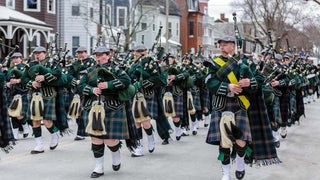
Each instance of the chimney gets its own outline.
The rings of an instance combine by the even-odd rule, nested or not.
[[[225,13],[220,13],[220,19],[225,22],[229,22],[229,19],[225,17]]]
[[[225,19],[225,14],[224,13],[220,13],[220,19],[223,20]]]

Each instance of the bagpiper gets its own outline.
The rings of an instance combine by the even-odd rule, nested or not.
[[[24,63],[24,61],[20,52],[16,52],[11,56],[12,60],[11,62],[12,66],[9,67],[7,74],[7,81],[6,86],[8,91],[9,103],[7,104],[10,104],[8,109],[9,115],[11,118],[11,120],[13,128],[13,134],[15,139],[18,140],[19,138],[19,128],[22,129],[23,133],[23,138],[27,137],[29,133],[29,126],[27,116],[28,105],[27,94],[28,90],[25,85],[21,83],[21,79],[24,71],[25,69],[28,65]]]
[[[129,120],[126,109],[125,102],[130,100],[133,96],[135,92],[134,88],[131,84],[131,80],[127,73],[114,63],[110,61],[110,50],[105,47],[98,47],[94,53],[96,62],[96,65],[86,69],[82,77],[78,86],[79,92],[84,96],[84,112],[82,115],[85,121],[86,131],[91,137],[91,147],[95,161],[95,167],[90,177],[93,178],[98,178],[104,174],[104,158],[105,144],[109,148],[112,154],[112,167],[114,171],[118,171],[121,165],[120,152],[121,143],[120,140],[125,139],[130,139],[130,132],[134,126]]]
[[[213,61],[208,63],[209,69],[209,73],[206,79],[206,85],[209,91],[212,92],[212,104],[213,108],[211,121],[206,141],[209,144],[218,145],[220,154],[219,154],[218,158],[222,163],[222,180],[230,180],[230,149],[234,148],[236,152],[236,169],[235,174],[238,179],[242,179],[245,174],[245,169],[244,156],[248,153],[247,146],[252,140],[248,115],[247,111],[250,105],[248,98],[248,95],[252,92],[256,91],[257,85],[255,78],[250,70],[239,58],[235,56],[236,40],[234,37],[225,37],[218,40],[221,52],[221,56],[217,57]]]

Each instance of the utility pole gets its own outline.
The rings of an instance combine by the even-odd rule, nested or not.
[[[169,50],[168,44],[169,46],[168,42],[169,38],[169,0],[166,0],[166,39],[165,50],[168,54],[168,48]]]
[[[97,27],[98,27],[97,32],[98,35],[102,35],[102,31],[103,17],[103,0],[100,0],[99,3],[99,23]]]

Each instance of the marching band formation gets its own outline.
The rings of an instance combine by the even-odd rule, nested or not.
[[[190,133],[196,136],[200,121],[204,120],[204,126],[208,128],[206,143],[219,146],[218,158],[221,162],[223,180],[230,180],[231,161],[235,161],[236,170],[235,175],[238,180],[245,176],[245,164],[255,164],[261,166],[282,163],[275,149],[280,147],[280,137],[287,138],[287,128],[298,122],[304,114],[304,105],[316,100],[318,96],[319,71],[307,57],[291,51],[280,53],[270,46],[264,49],[257,57],[244,55],[237,52],[238,39],[231,37],[225,37],[218,40],[221,52],[219,57],[205,58],[199,54],[187,54],[180,58],[161,52],[161,47],[155,55],[153,48],[149,49],[142,45],[136,46],[124,56],[112,49],[101,46],[96,48],[92,56],[88,54],[86,47],[79,47],[76,51],[77,58],[68,61],[65,53],[51,53],[41,46],[34,49],[30,58],[24,59],[20,52],[10,52],[0,71],[1,96],[0,101],[0,145],[2,150],[9,152],[17,140],[33,135],[35,140],[35,147],[31,150],[31,154],[44,153],[44,144],[42,138],[42,123],[51,134],[50,150],[57,148],[61,136],[70,132],[67,120],[74,119],[78,126],[75,140],[79,141],[90,135],[92,145],[91,146],[95,162],[95,166],[91,174],[91,178],[98,178],[104,174],[104,159],[105,145],[110,149],[112,156],[112,169],[117,172],[121,166],[120,149],[124,141],[133,158],[143,156],[145,151],[153,153],[155,149],[155,131],[160,136],[163,145],[167,145],[174,134],[176,142]],[[143,129],[147,136],[147,148],[143,147]],[[157,127],[152,127],[151,120],[155,120]],[[28,127],[32,125],[32,133]]]

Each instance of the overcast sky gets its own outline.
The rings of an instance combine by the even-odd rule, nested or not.
[[[220,13],[225,13],[225,16],[229,18],[230,19],[232,19],[232,15],[233,11],[231,5],[230,7],[230,3],[234,0],[209,0],[208,7],[209,11],[209,15],[212,16],[216,19],[218,19],[220,17]]]

